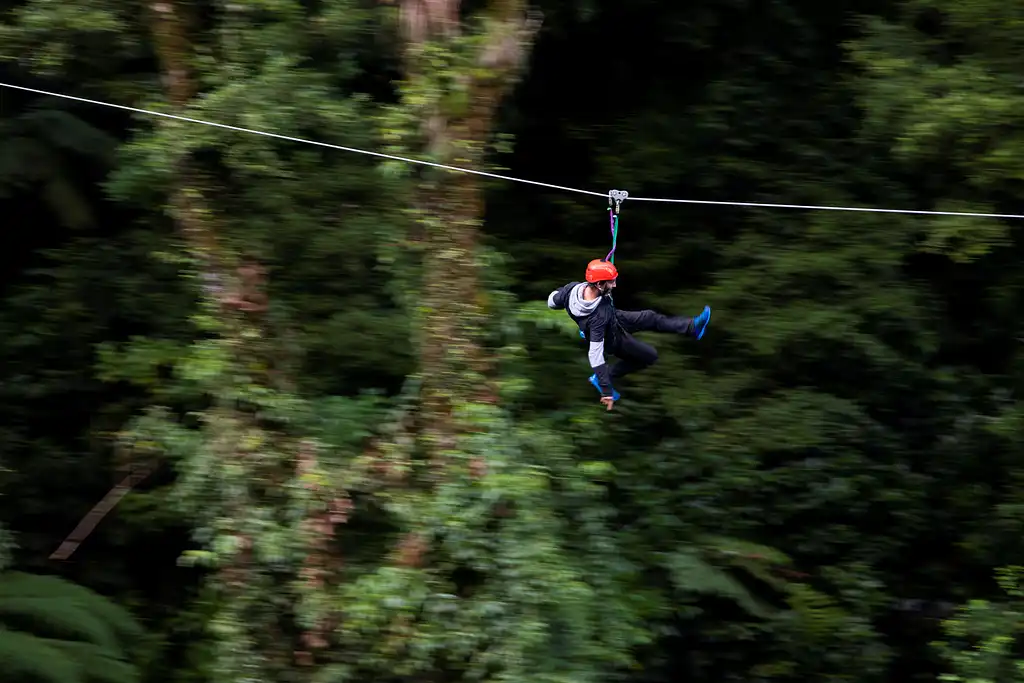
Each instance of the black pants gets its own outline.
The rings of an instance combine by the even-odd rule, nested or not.
[[[620,329],[617,342],[611,353],[621,359],[612,368],[610,374],[613,381],[626,375],[650,367],[658,360],[658,352],[654,347],[633,337],[631,333],[647,331],[692,335],[694,326],[692,317],[680,317],[666,316],[652,310],[632,311],[617,310],[616,314]]]

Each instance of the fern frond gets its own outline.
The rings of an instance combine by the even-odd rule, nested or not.
[[[705,595],[715,596],[731,600],[751,615],[763,618],[769,617],[772,613],[770,609],[751,594],[749,590],[726,571],[709,563],[702,558],[696,548],[684,548],[669,554],[665,559],[664,566],[668,571],[677,590]]]
[[[3,572],[10,564],[12,560],[12,553],[14,546],[14,541],[10,532],[0,524],[0,572]]]
[[[50,645],[78,664],[81,672],[82,678],[90,683],[136,683],[139,673],[135,666],[117,656],[111,651],[95,647],[85,643],[62,641],[49,641]]]
[[[24,112],[14,120],[24,130],[30,130],[35,137],[46,142],[52,147],[95,158],[108,163],[112,162],[119,142],[116,138],[70,113],[55,109],[42,108]]]
[[[710,551],[726,556],[730,556],[759,561],[770,564],[788,566],[792,564],[792,560],[785,554],[771,547],[734,538],[712,535],[701,535],[695,539],[697,543]]]
[[[82,676],[82,670],[78,663],[53,646],[52,642],[23,633],[0,628],[0,669],[3,673],[4,680],[37,682],[42,683],[88,683]]]
[[[759,544],[728,537],[704,535],[696,539],[697,543],[709,554],[736,568],[741,569],[754,578],[779,591],[784,591],[787,582],[773,572],[774,568],[791,566],[792,561],[787,555],[773,548]]]
[[[846,622],[849,615],[838,603],[835,599],[804,584],[790,584],[788,601],[792,610],[798,617],[798,622],[809,640],[823,640],[838,632],[840,626]]]
[[[35,575],[11,571],[0,574],[0,668],[6,680],[19,680],[46,683],[133,683],[138,680],[138,672],[131,662],[129,654],[144,634],[129,612],[89,589],[57,577]]]
[[[0,600],[0,624],[42,637],[73,641],[79,641],[102,647],[115,649],[119,647],[118,639],[105,623],[81,604],[67,601],[57,597],[13,597],[8,596]]]
[[[90,642],[112,648],[128,647],[144,634],[129,612],[100,595],[84,587],[54,576],[36,575],[12,571],[0,574],[0,623],[8,623],[12,620],[32,623],[36,626],[25,629],[42,635]]]
[[[77,189],[68,176],[60,172],[56,171],[49,175],[42,188],[42,194],[48,205],[62,225],[71,229],[82,229],[93,225],[94,219],[90,206],[84,195]]]

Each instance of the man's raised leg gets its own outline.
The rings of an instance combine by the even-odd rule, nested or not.
[[[617,318],[621,325],[630,333],[645,331],[649,331],[681,334],[694,337],[698,339],[702,338],[710,319],[711,311],[710,307],[705,306],[701,314],[695,317],[667,316],[652,310],[630,311],[617,311]]]

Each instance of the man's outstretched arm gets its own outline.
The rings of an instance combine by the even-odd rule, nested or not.
[[[576,282],[571,282],[551,292],[548,297],[547,304],[550,309],[557,310],[563,310],[567,308],[569,299],[569,294],[574,286],[580,283]]]

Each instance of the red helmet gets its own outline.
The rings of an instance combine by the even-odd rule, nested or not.
[[[614,264],[601,259],[595,259],[588,264],[585,277],[588,283],[596,283],[604,281],[615,280],[618,276],[618,272]]]

